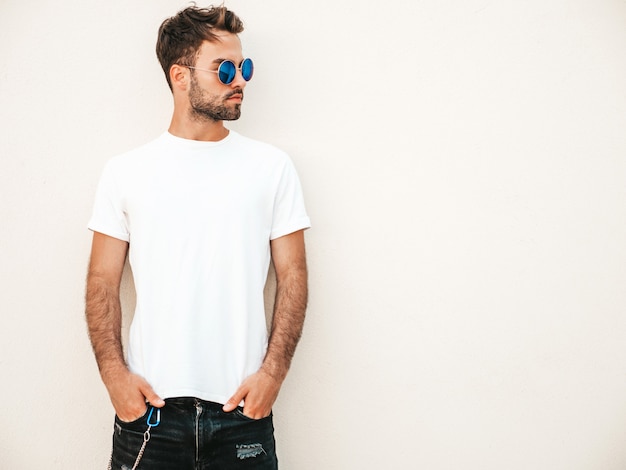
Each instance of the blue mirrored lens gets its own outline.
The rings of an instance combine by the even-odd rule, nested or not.
[[[242,62],[241,67],[242,75],[244,79],[244,80],[248,81],[252,78],[254,70],[254,66],[252,60],[248,58],[247,58]]]
[[[234,63],[230,61],[225,61],[220,64],[218,71],[218,76],[220,81],[225,84],[230,84],[234,79],[236,72],[236,67]]]

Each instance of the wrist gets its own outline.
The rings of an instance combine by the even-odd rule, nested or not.
[[[271,377],[275,380],[281,385],[287,374],[288,367],[283,366],[274,362],[266,360],[263,363],[260,370]]]
[[[117,382],[121,379],[120,378],[130,373],[129,369],[125,363],[119,363],[115,362],[102,367],[100,371],[101,378],[105,386],[109,387],[109,384]]]

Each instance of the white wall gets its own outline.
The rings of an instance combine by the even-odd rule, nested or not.
[[[620,470],[626,467],[626,33],[626,2],[618,0],[492,1],[488,0],[292,2],[283,0],[227,0],[227,4],[246,20],[245,49],[257,64],[256,76],[247,89],[244,117],[232,126],[241,132],[273,143],[290,152],[300,173],[314,227],[307,235],[312,293],[305,334],[275,411],[281,468],[290,470],[403,469],[453,470]],[[110,448],[112,409],[98,375],[85,331],[82,296],[90,237],[85,227],[100,170],[108,158],[160,134],[169,123],[171,100],[153,51],[158,24],[186,4],[180,1],[0,1],[0,310],[0,469],[104,468]],[[124,306],[132,305],[132,285],[126,280]]]

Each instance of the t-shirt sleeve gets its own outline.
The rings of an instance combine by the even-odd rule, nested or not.
[[[310,228],[310,220],[306,211],[300,181],[292,162],[288,159],[285,164],[278,185],[274,202],[273,218],[272,229],[270,235],[270,241],[299,230]]]
[[[105,167],[102,173],[97,190],[91,218],[88,224],[88,229],[128,242],[130,238],[127,221],[123,207],[123,201],[111,162],[109,162]]]

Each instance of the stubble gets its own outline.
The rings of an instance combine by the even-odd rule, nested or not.
[[[201,88],[198,84],[194,74],[192,74],[190,81],[189,99],[191,107],[191,117],[195,120],[216,122],[217,121],[230,121],[239,119],[241,112],[241,103],[237,103],[233,105],[228,105],[227,100],[235,94],[241,94],[243,97],[243,91],[239,89],[234,90],[223,96],[210,94]]]

